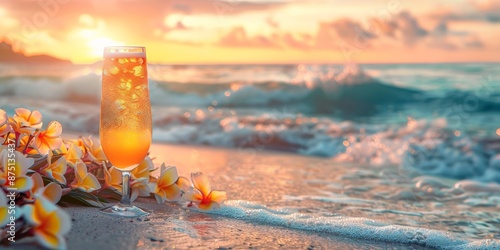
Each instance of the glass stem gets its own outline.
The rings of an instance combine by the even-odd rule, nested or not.
[[[130,195],[131,195],[130,190],[130,178],[131,174],[130,171],[122,171],[122,181],[123,179],[122,186],[122,194],[121,205],[127,206],[131,206]]]

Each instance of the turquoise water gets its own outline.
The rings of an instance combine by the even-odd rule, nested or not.
[[[248,215],[248,221],[303,230],[435,247],[453,246],[479,249],[483,246],[498,246],[500,219],[500,129],[500,84],[498,75],[500,64],[470,63],[466,64],[406,64],[384,65],[227,65],[193,66],[149,65],[150,91],[153,105],[154,139],[160,142],[234,148],[241,152],[250,152],[253,157],[241,156],[234,166],[230,159],[224,172],[234,185],[233,200],[218,214],[230,217]],[[86,134],[98,134],[100,87],[100,65],[63,67],[3,65],[0,69],[0,107],[12,115],[15,108],[23,107],[41,110],[46,124],[51,120],[59,120],[65,130]],[[267,158],[260,154],[269,150],[286,151],[297,155]],[[365,233],[358,237],[352,233],[366,229]],[[246,180],[256,180],[250,188]]]

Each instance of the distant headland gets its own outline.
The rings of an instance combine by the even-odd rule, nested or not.
[[[0,63],[26,64],[73,64],[68,60],[60,59],[52,56],[40,54],[41,55],[34,55],[28,56],[21,52],[16,52],[10,43],[3,40],[0,44]]]

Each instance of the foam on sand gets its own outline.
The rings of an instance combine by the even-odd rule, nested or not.
[[[323,217],[291,212],[284,210],[274,210],[262,205],[246,201],[238,200],[232,200],[227,202],[220,209],[211,211],[210,213],[246,221],[301,230],[319,232],[358,239],[371,240],[396,243],[411,244],[442,249],[496,249],[500,248],[500,240],[467,240],[451,233],[435,230],[413,227],[387,224],[364,218],[354,218],[341,216]]]

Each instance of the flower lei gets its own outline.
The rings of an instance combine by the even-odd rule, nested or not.
[[[42,114],[38,111],[32,111],[19,107],[11,118],[0,108],[0,210],[1,244],[8,244],[24,237],[34,237],[41,246],[48,248],[66,249],[66,242],[64,237],[71,229],[71,218],[59,205],[74,203],[90,206],[103,206],[109,199],[118,200],[120,196],[122,185],[121,173],[108,162],[98,140],[89,136],[67,141],[61,138],[62,126],[58,121],[51,121],[43,131]],[[190,180],[184,177],[179,176],[176,167],[161,165],[159,177],[150,175],[155,169],[151,158],[147,156],[141,164],[130,173],[131,201],[135,200],[138,196],[149,197],[153,196],[158,203],[187,201],[189,207],[195,207],[201,210],[217,209],[226,199],[226,192],[211,190],[208,178],[201,173],[193,173]]]

